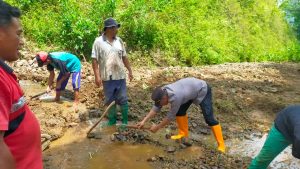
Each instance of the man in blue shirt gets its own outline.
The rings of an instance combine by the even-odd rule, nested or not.
[[[54,70],[55,68],[59,70],[60,71],[56,84],[56,94],[55,101],[59,101],[60,99],[61,91],[65,90],[65,88],[67,84],[71,74],[72,74],[72,84],[74,92],[74,101],[75,111],[77,111],[77,106],[79,102],[79,93],[81,77],[81,64],[79,59],[74,55],[70,53],[64,52],[53,52],[49,53],[45,52],[40,52],[36,55],[36,59],[39,67],[42,67],[43,65],[47,65],[47,69],[50,73],[48,82],[48,86],[47,91],[50,92],[53,87],[53,83],[55,75]]]

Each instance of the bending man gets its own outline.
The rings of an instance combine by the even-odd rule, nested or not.
[[[172,136],[172,139],[179,139],[188,137],[188,122],[187,111],[191,104],[193,103],[197,105],[201,108],[204,118],[207,124],[211,127],[215,137],[218,143],[218,150],[225,153],[225,146],[222,134],[222,130],[220,125],[218,121],[214,118],[213,112],[212,101],[212,96],[211,87],[204,81],[199,79],[193,78],[185,78],[170,84],[162,87],[158,87],[153,91],[152,95],[152,99],[155,103],[155,104],[148,114],[138,125],[140,127],[144,126],[145,122],[152,118],[156,113],[160,112],[161,108],[169,103],[170,103],[170,110],[166,117],[157,125],[152,126],[150,130],[153,132],[157,131],[168,124],[176,118],[177,123],[179,130],[179,134],[175,136]]]

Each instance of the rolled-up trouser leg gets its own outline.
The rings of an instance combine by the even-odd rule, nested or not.
[[[248,169],[266,169],[275,157],[280,153],[288,146],[291,144],[281,133],[281,132],[276,129],[274,125],[273,125],[263,146],[260,152],[252,161]]]

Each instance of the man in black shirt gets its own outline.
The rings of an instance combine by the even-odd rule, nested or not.
[[[275,122],[270,131],[266,141],[263,147],[258,156],[253,159],[248,169],[266,169],[273,159],[280,153],[288,146],[292,143],[292,155],[296,158],[300,159],[300,105],[295,105],[293,106],[289,106],[278,113],[277,118],[276,116]]]

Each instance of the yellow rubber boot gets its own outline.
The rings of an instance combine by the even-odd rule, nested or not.
[[[179,130],[179,131],[178,135],[171,136],[171,139],[175,140],[180,139],[184,137],[188,137],[188,116],[186,115],[184,116],[176,116],[177,125]]]
[[[217,139],[218,146],[218,150],[223,153],[225,153],[226,148],[225,145],[222,133],[222,130],[220,125],[216,125],[211,127],[214,134],[216,141]]]

